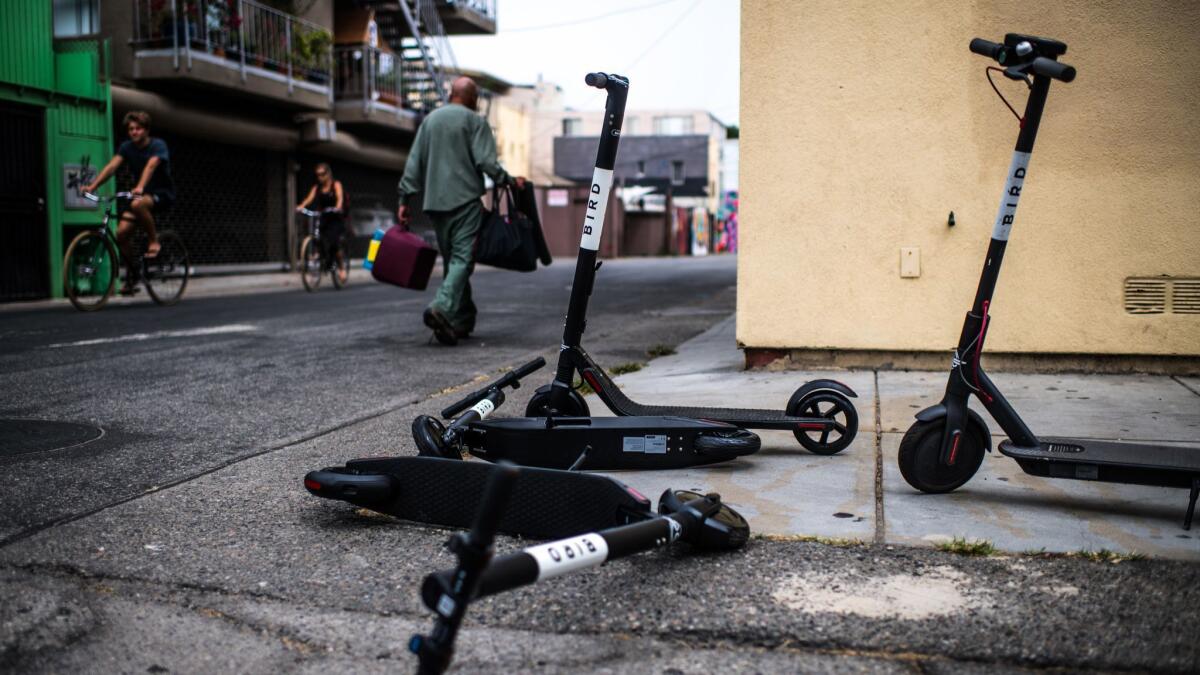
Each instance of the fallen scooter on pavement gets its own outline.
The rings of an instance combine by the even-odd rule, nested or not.
[[[408,646],[419,659],[419,673],[431,675],[444,672],[450,664],[458,630],[470,601],[580,570],[677,542],[685,542],[698,550],[715,551],[741,549],[751,534],[746,520],[734,510],[721,502],[720,495],[668,490],[659,499],[658,516],[642,522],[568,538],[536,546],[493,560],[493,542],[499,522],[507,511],[509,500],[530,472],[507,464],[496,466],[471,531],[452,536],[447,545],[458,557],[457,569],[427,575],[421,590],[423,603],[437,615],[433,631],[428,635],[414,635]]]
[[[675,417],[550,417],[487,419],[505,400],[504,388],[519,388],[521,379],[543,366],[546,360],[539,357],[464,397],[441,412],[443,419],[454,419],[446,425],[429,415],[418,416],[413,423],[414,438],[421,455],[460,460],[463,451],[489,461],[509,461],[519,465],[571,470],[669,469],[724,462],[759,451],[761,444],[757,434],[726,423]]]

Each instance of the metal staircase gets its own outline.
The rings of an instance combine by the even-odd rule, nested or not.
[[[427,114],[448,100],[449,81],[459,70],[434,0],[359,0],[360,6],[373,8],[380,36],[399,56],[401,67],[401,87],[402,105],[422,115]]]

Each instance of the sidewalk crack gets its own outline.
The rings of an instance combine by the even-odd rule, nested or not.
[[[883,467],[882,446],[881,401],[879,387],[879,375],[878,370],[873,370],[874,386],[874,399],[873,403],[874,421],[875,483],[875,524],[874,543],[879,544],[885,543],[886,535],[886,524],[884,516]]]

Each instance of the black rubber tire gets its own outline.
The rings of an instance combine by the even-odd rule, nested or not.
[[[818,439],[809,435],[817,432],[795,429],[793,433],[798,442],[806,449],[815,454],[822,455],[833,455],[848,447],[856,436],[859,422],[856,409],[850,399],[839,392],[827,389],[822,389],[808,394],[791,403],[785,412],[790,416],[799,417],[819,417],[833,420],[841,429],[832,431],[838,435],[831,442],[829,429],[822,433]],[[823,410],[822,405],[828,406]],[[838,421],[839,414],[842,419]]]
[[[569,391],[567,410],[561,410],[549,411],[548,405],[552,385],[544,385],[537,389],[526,408],[525,417],[590,417],[590,410],[582,395],[573,390]]]
[[[300,250],[299,267],[303,285],[306,291],[313,292],[319,287],[323,273],[319,241],[310,234],[302,242]]]
[[[461,455],[457,449],[448,447],[443,440],[445,429],[444,425],[434,417],[427,415],[420,415],[412,422],[412,433],[418,449],[419,456],[435,457],[449,459],[462,459]]]
[[[942,439],[945,428],[945,418],[925,422],[917,421],[906,432],[899,447],[898,462],[901,473],[910,486],[925,493],[944,493],[953,491],[968,481],[978,470],[984,458],[989,431],[970,415],[958,447],[959,456],[954,466],[944,466],[939,460]]]
[[[306,489],[312,494],[319,497],[342,500],[361,505],[384,505],[396,499],[396,487],[391,477],[385,474],[361,473],[345,467],[329,467],[322,470],[309,472],[305,477],[304,482]]]
[[[143,258],[143,281],[152,300],[160,306],[169,306],[179,303],[185,291],[190,277],[190,257],[186,248],[178,234],[172,231],[163,231],[158,236],[160,247],[158,255],[153,258]]]
[[[111,296],[119,273],[119,259],[115,248],[110,240],[93,231],[79,233],[70,244],[64,257],[62,273],[64,291],[73,306],[80,311],[94,311],[103,307]],[[79,288],[81,279],[81,273],[88,278],[101,281],[101,292],[89,293],[81,293]],[[107,284],[103,284],[103,280],[98,278],[104,268],[103,258],[107,258],[109,276]],[[74,260],[75,256],[79,256],[80,260]]]
[[[761,440],[757,434],[745,429],[733,429],[711,432],[703,432],[697,436],[693,444],[696,451],[700,454],[707,456],[725,456],[731,459],[735,457],[752,454],[761,448]]]
[[[336,249],[333,253],[334,259],[330,269],[331,277],[335,289],[340,290],[348,285],[350,278],[350,272],[351,260],[349,250],[349,242],[347,237],[344,236],[339,239],[338,248],[342,253],[342,261],[339,265],[336,258]]]

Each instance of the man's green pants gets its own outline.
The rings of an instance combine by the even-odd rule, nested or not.
[[[476,199],[450,211],[431,211],[427,213],[433,224],[443,262],[443,279],[435,298],[429,306],[444,315],[457,331],[468,333],[474,330],[476,315],[469,280],[474,268],[474,247],[482,216],[482,204]]]

